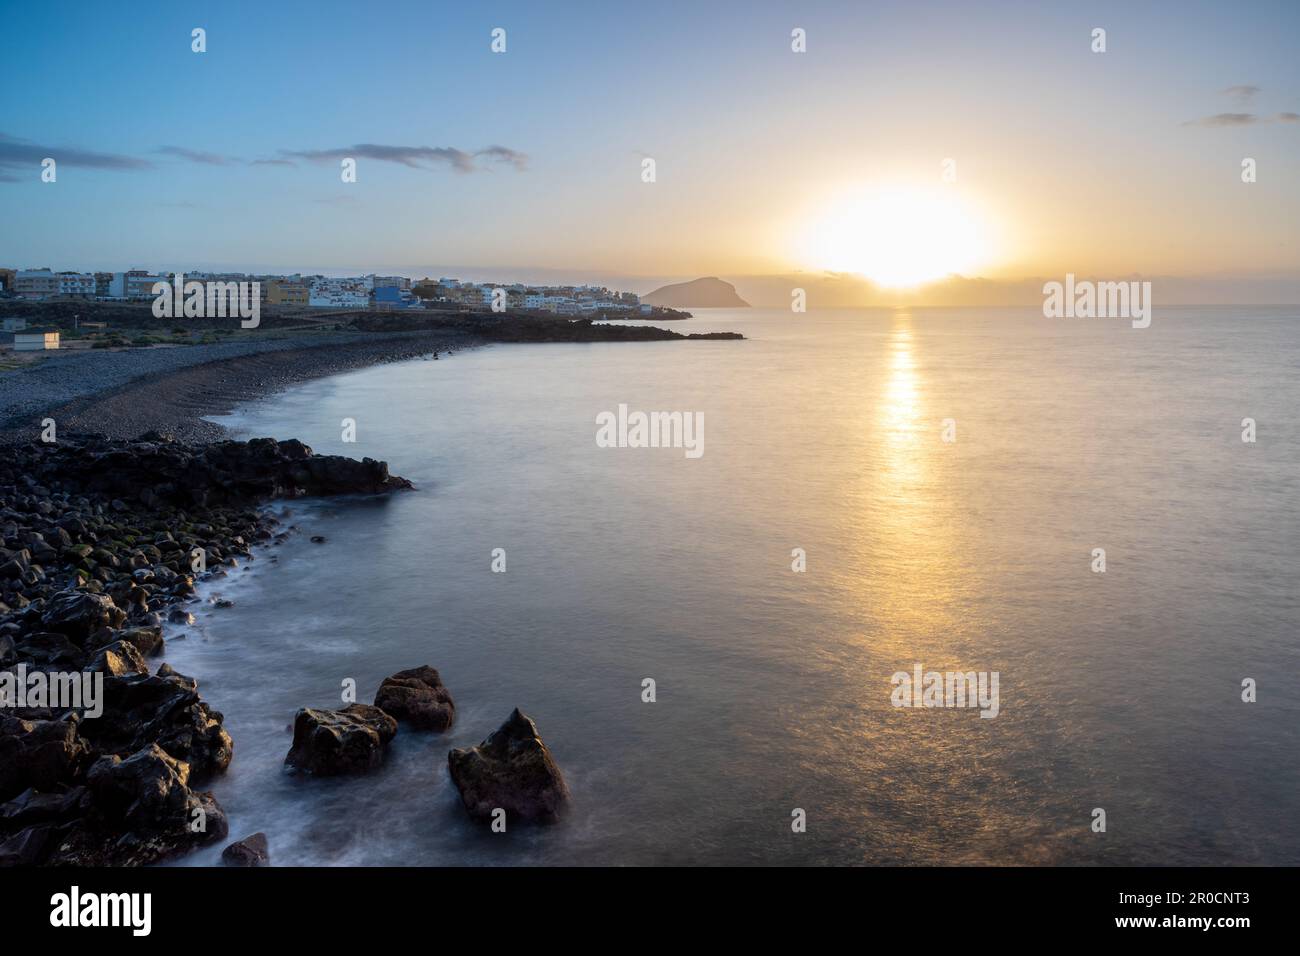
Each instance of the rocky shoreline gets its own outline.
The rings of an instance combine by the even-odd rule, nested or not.
[[[307,495],[380,494],[411,487],[382,462],[316,455],[300,442],[265,439],[191,446],[153,433],[135,442],[67,435],[54,444],[9,445],[0,472],[0,672],[26,678],[20,697],[9,694],[0,711],[0,865],[136,865],[157,862],[227,836],[226,818],[213,796],[197,788],[228,767],[234,747],[221,716],[200,699],[196,682],[161,663],[152,673],[147,660],[163,651],[165,618],[188,615],[183,604],[195,600],[195,580],[250,560],[253,546],[278,534],[277,520],[257,506],[269,500]],[[66,690],[83,674],[101,689],[97,701],[68,706]]]
[[[202,351],[167,349],[59,356],[0,379],[0,726],[0,866],[148,865],[228,838],[227,816],[205,784],[228,768],[235,750],[221,715],[201,699],[196,680],[149,660],[163,653],[165,623],[190,621],[197,581],[253,559],[253,548],[287,534],[264,503],[302,496],[385,494],[411,487],[379,461],[316,455],[298,440],[215,440],[225,430],[201,419],[293,383],[375,363],[441,355],[488,342],[563,342],[741,338],[733,332],[687,336],[658,328],[524,317],[446,316],[430,319],[428,328],[392,332],[385,317],[366,315],[348,332],[227,343]],[[443,733],[454,721],[455,705],[435,669],[423,665],[385,679],[372,705],[354,703],[337,711],[300,709],[286,766],[309,775],[363,773],[378,767],[400,725],[417,732]],[[569,788],[531,718],[516,709],[481,745],[448,752],[448,769],[471,820],[504,829],[506,817],[525,823],[555,823],[568,808]],[[266,834],[257,833],[229,845],[222,857],[230,865],[263,865],[270,861]],[[54,419],[56,432],[43,435],[44,419]]]

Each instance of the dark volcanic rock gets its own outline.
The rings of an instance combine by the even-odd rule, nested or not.
[[[197,683],[164,665],[157,675],[132,674],[125,677],[104,679],[105,713],[96,720],[82,722],[83,732],[99,752],[120,755],[133,753],[155,741],[173,758],[186,761],[195,780],[202,780],[227,769],[233,754],[233,743],[222,725],[222,715],[210,709],[197,692]]]
[[[80,722],[74,715],[64,720],[26,720],[7,716],[0,719],[0,799],[6,799],[31,787],[41,791],[53,790],[58,784],[73,782],[90,758],[91,750],[79,733]]]
[[[231,844],[224,849],[222,855],[222,861],[226,866],[252,867],[269,865],[269,851],[267,838],[265,833],[259,832]]]
[[[229,831],[226,816],[209,793],[196,793],[189,788],[190,766],[173,758],[154,743],[125,759],[114,755],[98,759],[87,774],[88,787],[94,796],[96,812],[102,816],[106,832],[113,835],[113,857],[123,862],[138,865],[155,862],[225,837]],[[85,864],[104,852],[93,835],[85,832],[57,852],[54,862]]]
[[[40,863],[56,835],[56,828],[50,825],[29,826],[0,842],[0,867],[33,866]]]
[[[338,711],[304,708],[295,715],[293,745],[285,759],[285,764],[307,773],[321,776],[362,773],[378,767],[383,761],[386,747],[397,732],[397,721],[377,707],[361,704],[352,704]]]
[[[148,667],[134,645],[123,640],[119,640],[100,649],[93,660],[86,669],[95,672],[103,672],[106,677],[124,677],[134,674],[148,674]]]
[[[541,739],[533,720],[516,708],[502,726],[477,747],[451,750],[448,756],[450,775],[470,816],[477,821],[490,822],[494,808],[503,808],[509,821],[517,820],[540,823],[556,823],[567,808],[570,796],[562,775],[549,750]]]
[[[426,665],[402,671],[385,679],[376,694],[375,705],[395,718],[408,721],[415,729],[445,731],[453,724],[455,713],[455,706],[450,694],[442,683],[438,671],[432,667]]]
[[[42,622],[45,630],[61,633],[81,644],[93,633],[102,628],[113,628],[121,626],[126,618],[126,612],[120,609],[110,597],[76,590],[64,590],[50,598]]]
[[[78,717],[52,707],[0,708],[0,863],[103,866],[150,863],[225,835],[225,816],[210,794],[195,792],[190,786],[229,767],[233,747],[220,715],[200,699],[196,682],[163,665],[151,676],[144,658],[163,651],[163,619],[193,624],[193,616],[175,605],[194,600],[196,577],[222,575],[252,559],[251,548],[274,537],[280,520],[257,506],[272,497],[385,491],[410,485],[390,475],[384,462],[315,455],[302,442],[264,439],[206,445],[181,443],[156,433],[131,442],[62,432],[57,443],[9,443],[0,448],[0,667],[94,673],[103,680],[102,716]],[[358,746],[355,733],[340,734],[345,745],[331,757],[326,746],[314,758],[325,772],[342,772],[381,757],[396,722],[376,710],[370,729],[380,747]],[[190,827],[197,810],[206,827]]]
[[[165,648],[160,626],[142,626],[123,629],[115,635],[117,639],[131,644],[143,658],[160,652]]]

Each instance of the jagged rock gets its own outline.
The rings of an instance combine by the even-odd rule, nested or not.
[[[82,770],[92,751],[78,732],[82,724],[75,715],[71,715],[65,720],[26,720],[8,716],[0,718],[0,799],[7,799],[29,788],[45,791],[55,789],[59,784],[72,782]]]
[[[126,614],[110,597],[74,590],[66,590],[51,596],[41,622],[46,630],[61,633],[78,643],[83,643],[89,635],[103,627],[118,628],[126,620]]]
[[[78,813],[84,806],[88,792],[82,785],[52,792],[41,792],[30,787],[12,800],[0,806],[0,828],[11,830],[35,824],[61,820]]]
[[[121,630],[116,635],[119,640],[129,643],[137,650],[142,657],[146,657],[161,652],[164,646],[160,626],[139,626]]]
[[[86,669],[93,672],[103,672],[106,676],[123,677],[133,674],[148,674],[148,667],[134,645],[121,639],[100,649]]]
[[[22,830],[0,843],[0,867],[21,867],[38,865],[42,860],[56,833],[55,827],[48,825],[35,825]]]
[[[222,860],[225,865],[243,867],[252,867],[269,865],[269,852],[268,843],[265,833],[259,832],[231,844],[224,849],[222,855]]]
[[[360,773],[373,769],[382,763],[387,745],[397,733],[397,722],[377,707],[361,704],[353,704],[339,711],[307,708],[300,709],[295,716],[293,744],[285,760],[286,764],[304,772],[321,776]]]
[[[98,813],[102,814],[112,833],[126,833],[116,839],[117,849],[125,849],[127,863],[141,864],[159,861],[180,852],[224,838],[229,830],[225,815],[211,794],[192,792],[188,786],[190,771],[188,763],[173,758],[154,743],[125,759],[115,755],[100,758],[90,769],[87,780]],[[78,855],[84,856],[89,848],[82,848]]]
[[[134,674],[119,678],[105,677],[105,709],[102,717],[82,723],[83,734],[100,752],[120,755],[134,753],[151,742],[156,742],[173,758],[186,761],[195,780],[202,780],[227,769],[233,754],[233,743],[222,725],[223,717],[199,698],[196,682],[163,664],[157,675]]]
[[[72,669],[80,669],[86,656],[83,650],[69,640],[65,635],[53,632],[41,632],[28,635],[20,639],[15,648],[16,654],[23,659],[37,665],[62,666]]]
[[[566,783],[549,750],[541,739],[534,721],[516,708],[506,722],[477,747],[451,750],[448,755],[450,775],[471,818],[481,822],[490,822],[495,808],[505,809],[508,821],[556,823],[567,809],[570,797]]]
[[[408,721],[415,729],[445,731],[453,724],[455,713],[455,706],[451,696],[443,684],[437,669],[425,665],[399,672],[385,679],[376,694],[375,705],[395,718]]]

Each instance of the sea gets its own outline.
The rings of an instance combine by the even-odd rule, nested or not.
[[[203,587],[193,628],[170,628],[165,660],[195,679],[235,740],[230,771],[208,784],[230,817],[231,840],[264,831],[276,865],[1093,865],[1300,864],[1300,314],[1296,307],[1156,308],[1148,329],[1121,319],[1046,319],[1038,309],[699,310],[676,331],[741,331],[744,340],[489,346],[321,379],[240,408],[220,420],[239,437],[301,438],[318,453],[382,459],[416,488],[384,497],[278,502],[269,507],[295,533]],[[424,664],[436,666],[457,703],[456,725],[444,735],[401,728],[382,767],[363,777],[315,779],[284,769],[297,709],[341,706],[349,681],[368,703],[385,675]],[[503,834],[469,821],[447,771],[447,751],[480,743],[518,707],[534,719],[573,793],[568,818],[549,828],[509,822]],[[679,412],[702,425],[695,446],[599,441],[600,425],[622,412]],[[916,673],[997,676],[997,709],[900,688]],[[215,865],[225,840],[181,862]]]

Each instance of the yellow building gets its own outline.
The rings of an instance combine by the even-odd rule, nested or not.
[[[268,304],[301,305],[305,306],[309,304],[310,288],[306,283],[283,280],[271,280],[267,285],[267,295],[266,300]]]

